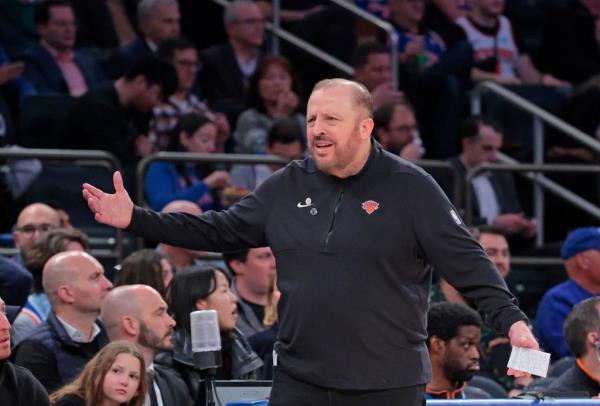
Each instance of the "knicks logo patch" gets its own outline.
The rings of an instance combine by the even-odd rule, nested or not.
[[[378,202],[371,200],[369,200],[362,203],[362,209],[366,211],[369,215],[371,214],[378,209],[380,205],[379,204]]]

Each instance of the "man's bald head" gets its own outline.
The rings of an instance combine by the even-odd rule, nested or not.
[[[181,212],[199,216],[202,214],[202,210],[197,204],[190,201],[184,200],[174,200],[169,203],[162,208],[161,213],[168,213]]]
[[[153,288],[147,285],[137,284],[135,285],[125,285],[117,287],[110,291],[104,299],[101,306],[100,317],[111,341],[125,338],[122,323],[124,317],[131,317],[140,320],[145,307],[149,300],[162,299],[159,293]]]
[[[21,250],[28,250],[31,246],[35,238],[53,228],[59,227],[60,223],[60,219],[58,214],[54,208],[42,203],[34,203],[25,207],[18,215],[15,229],[13,236],[16,246]]]
[[[102,265],[90,254],[80,251],[65,251],[52,256],[46,263],[43,270],[43,286],[53,307],[62,304],[68,304],[73,305],[81,311],[99,311],[100,303],[108,291],[112,288],[112,284],[104,277],[104,271]]]
[[[333,79],[324,79],[315,84],[312,93],[325,89],[335,87],[346,87],[351,90],[354,100],[355,105],[364,109],[367,115],[363,118],[373,118],[373,104],[371,95],[367,88],[362,84],[351,80],[339,78],[335,78]]]

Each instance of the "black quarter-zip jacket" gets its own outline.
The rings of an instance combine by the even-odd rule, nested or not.
[[[358,174],[342,180],[321,172],[311,158],[292,162],[269,178],[252,194],[224,212],[208,212],[199,217],[181,213],[160,214],[136,207],[128,230],[147,239],[187,248],[223,252],[252,247],[271,246],[277,261],[278,286],[282,293],[278,307],[280,327],[278,353],[280,366],[297,379],[325,387],[340,389],[388,389],[429,382],[431,371],[426,344],[426,317],[431,279],[431,266],[452,285],[478,306],[501,333],[506,333],[513,322],[528,319],[518,308],[514,297],[479,245],[470,235],[452,205],[432,178],[420,168],[389,153],[374,141],[368,161]]]

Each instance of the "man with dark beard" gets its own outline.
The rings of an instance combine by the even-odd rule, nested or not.
[[[120,340],[127,340],[138,345],[145,359],[149,381],[146,405],[155,406],[159,405],[168,406],[191,405],[191,399],[185,383],[170,370],[161,366],[155,365],[153,361],[156,354],[161,351],[168,351],[173,348],[172,337],[175,321],[168,315],[168,308],[161,296],[154,288],[146,285],[125,285],[113,289],[106,297],[102,304],[101,313],[101,318],[111,341]]]
[[[446,302],[433,304],[429,311],[427,327],[428,335],[427,345],[432,366],[432,380],[426,387],[426,399],[461,399],[490,398],[491,396],[482,390],[474,387],[465,385],[479,369],[479,355],[478,348],[481,337],[481,319],[477,312],[462,304]]]

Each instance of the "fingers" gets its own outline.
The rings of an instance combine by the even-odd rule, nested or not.
[[[98,198],[100,198],[104,193],[103,191],[87,183],[83,183],[83,190],[84,198],[87,200],[88,197],[91,196]],[[88,194],[86,197],[86,193]]]
[[[115,171],[113,175],[113,183],[115,188],[115,192],[118,193],[122,192],[126,192],[124,186],[122,177],[119,171]]]

